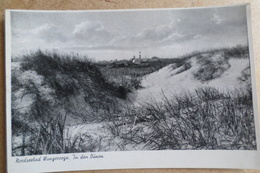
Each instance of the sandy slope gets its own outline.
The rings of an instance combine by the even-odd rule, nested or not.
[[[163,68],[158,71],[144,77],[141,84],[145,88],[138,90],[135,94],[136,96],[135,103],[141,103],[150,99],[154,99],[158,101],[162,99],[163,94],[169,96],[174,94],[178,94],[182,93],[186,91],[192,91],[199,87],[204,87],[209,86],[217,88],[221,90],[231,89],[241,87],[245,85],[237,78],[241,76],[241,72],[249,65],[249,59],[229,59],[230,68],[229,68],[219,77],[205,82],[195,79],[193,73],[202,65],[198,63],[197,57],[194,57],[189,60],[191,65],[191,68],[187,70],[177,74],[176,73],[181,70],[182,66],[173,70],[173,65],[169,65]]]
[[[169,96],[175,94],[180,94],[186,91],[192,91],[199,87],[211,86],[222,90],[236,88],[245,86],[245,83],[238,79],[240,77],[243,70],[249,66],[249,59],[229,59],[228,62],[230,66],[221,76],[212,80],[204,82],[195,78],[193,74],[198,71],[201,66],[196,57],[192,57],[188,62],[191,66],[190,68],[185,70],[183,66],[177,68],[172,64],[144,77],[141,84],[144,88],[138,90],[132,95],[130,97],[137,106],[140,103],[146,102],[150,99],[154,99],[158,101],[162,100],[163,95]],[[131,144],[126,144],[118,137],[111,136],[110,132],[106,128],[111,124],[108,122],[95,123],[76,125],[71,124],[66,126],[64,134],[66,139],[69,139],[72,143],[77,137],[85,140],[84,143],[91,151],[106,151],[129,150],[141,150],[143,146],[141,145],[135,146]],[[23,81],[33,80],[37,85],[44,85],[40,77],[34,73],[30,72]],[[120,127],[121,133],[127,132],[134,127],[125,125]],[[14,144],[21,144],[21,138],[20,136],[14,139]],[[12,68],[18,68],[19,64],[12,63]],[[24,101],[28,104],[30,103],[28,98],[24,97]],[[43,93],[48,93],[45,89]],[[75,107],[80,105],[76,104]],[[19,106],[25,106],[24,104]],[[218,58],[219,56],[213,57]]]
[[[107,130],[108,126],[114,127],[112,123],[110,122],[103,122],[99,123],[93,123],[70,126],[67,126],[64,133],[66,139],[70,139],[70,142],[74,143],[73,142],[77,137],[81,137],[84,141],[83,144],[86,146],[91,148],[91,150],[96,152],[99,151],[120,151],[125,150],[123,151],[138,150],[142,150],[144,146],[144,143],[137,145],[127,142],[129,143],[124,143],[124,140],[117,136],[112,135],[108,129]],[[138,124],[137,126],[134,126],[130,124],[119,126],[117,130],[119,130],[121,135],[127,135],[131,129],[142,126],[142,125]]]

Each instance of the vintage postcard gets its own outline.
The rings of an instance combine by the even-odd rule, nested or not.
[[[105,10],[75,11],[52,11],[6,10],[6,115],[8,172],[46,172],[80,170],[146,168],[242,168],[260,169],[260,159],[257,102],[251,32],[250,8],[248,4],[234,6],[180,9]]]

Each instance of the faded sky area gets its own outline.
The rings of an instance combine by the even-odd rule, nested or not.
[[[246,6],[229,6],[231,7],[207,8],[187,9],[141,10],[134,10],[100,11],[56,12],[50,12],[37,11],[39,12],[14,11],[11,13],[12,45],[12,56],[18,56],[38,49],[45,50],[54,50],[63,53],[68,53],[72,52],[86,55],[90,58],[97,60],[124,59],[131,59],[133,55],[137,56],[140,50],[143,56],[148,58],[155,56],[166,58],[172,58],[198,50],[204,50],[216,48],[231,47],[240,44],[247,44],[247,31]]]

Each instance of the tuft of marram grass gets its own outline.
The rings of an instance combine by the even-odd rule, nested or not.
[[[145,150],[203,150],[256,150],[256,142],[251,89],[245,90],[237,89],[233,91],[228,91],[222,92],[215,88],[199,88],[193,93],[188,93],[170,98],[165,96],[163,103],[150,102],[142,106],[142,111],[136,111],[135,116],[139,119],[143,119],[146,121],[140,121],[128,131],[128,135],[124,134],[121,126],[114,127],[113,130],[117,132],[117,136],[120,136],[125,142],[125,144],[142,144]],[[129,135],[133,133],[136,135]]]

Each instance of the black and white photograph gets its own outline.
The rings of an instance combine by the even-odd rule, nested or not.
[[[76,11],[43,11],[9,10],[10,37],[7,44],[10,53],[6,60],[10,62],[7,71],[10,81],[9,91],[7,95],[10,104],[7,108],[7,118],[10,154],[13,158],[74,153],[95,153],[93,157],[104,157],[98,153],[112,152],[167,151],[244,151],[257,151],[257,118],[252,61],[249,21],[247,4],[235,6],[181,9],[104,10]]]

